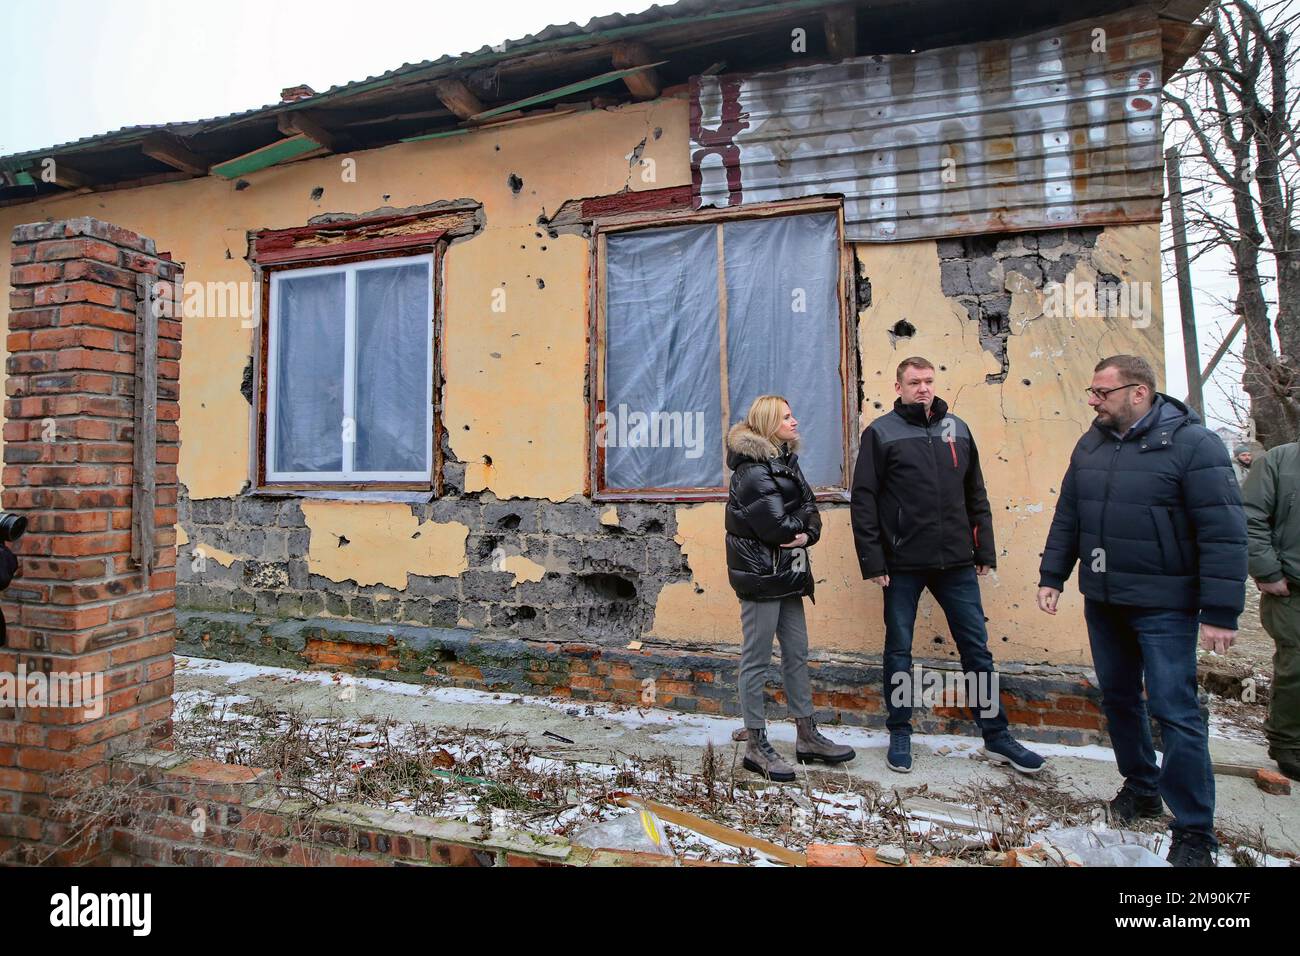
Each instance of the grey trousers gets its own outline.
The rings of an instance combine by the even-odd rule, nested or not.
[[[791,717],[811,717],[814,712],[808,667],[808,640],[802,596],[776,600],[752,601],[741,599],[742,645],[738,681],[740,705],[746,729],[764,729],[766,725],[764,689],[768,670],[772,662],[772,640],[775,633],[780,645],[784,688]]]

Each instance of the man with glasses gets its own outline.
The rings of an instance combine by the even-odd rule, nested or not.
[[[1054,616],[1063,586],[1077,561],[1092,654],[1117,765],[1126,782],[1110,804],[1112,819],[1119,823],[1160,816],[1166,803],[1174,817],[1168,861],[1175,866],[1212,866],[1217,843],[1213,831],[1214,789],[1207,733],[1197,700],[1196,651],[1198,623],[1203,647],[1222,653],[1232,644],[1243,605],[1247,563],[1246,523],[1239,488],[1223,440],[1200,424],[1199,416],[1179,401],[1156,392],[1154,372],[1143,358],[1118,354],[1097,364],[1087,400],[1097,415],[1089,431],[1076,444],[1062,485],[1040,568],[1039,608]],[[1160,723],[1164,761],[1157,766],[1148,713]]]

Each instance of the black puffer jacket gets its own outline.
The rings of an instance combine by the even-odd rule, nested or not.
[[[1159,405],[1150,419],[1122,439],[1095,422],[1076,444],[1062,486],[1040,567],[1040,585],[1062,590],[1077,560],[1080,591],[1088,598],[1112,604],[1154,608],[1199,610],[1201,623],[1233,629],[1243,608],[1248,556],[1247,530],[1241,495],[1228,454],[1220,437],[1202,426],[1196,414],[1174,398],[1158,394]]]
[[[851,509],[854,540],[864,580],[899,571],[954,568],[976,564],[995,568],[996,556],[992,519],[976,447],[967,424],[950,413],[944,400],[935,396],[927,419],[923,403],[905,404],[897,399],[892,411],[874,420],[864,431],[853,478]]]
[[[733,470],[725,516],[726,550],[729,580],[740,599],[769,600],[805,595],[813,597],[814,585],[808,550],[820,537],[821,521],[813,493],[799,468],[797,455],[787,450],[783,455],[776,446],[741,422],[731,428],[727,438],[728,467]],[[808,534],[808,545],[800,548],[780,548],[801,533]]]

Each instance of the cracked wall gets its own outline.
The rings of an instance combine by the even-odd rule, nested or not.
[[[1068,584],[1055,619],[1036,609],[1037,568],[1071,450],[1093,420],[1084,395],[1097,360],[1113,353],[1144,355],[1157,371],[1158,386],[1163,388],[1164,346],[1160,297],[1159,226],[1152,224],[856,247],[863,274],[872,280],[873,306],[863,312],[859,333],[864,379],[864,422],[892,406],[894,370],[900,358],[917,353],[935,361],[937,390],[973,429],[993,512],[999,566],[982,585],[992,651],[998,659],[1026,662],[1087,663],[1090,658],[1075,577]],[[1100,279],[1103,285],[1134,281],[1148,289],[1149,321],[1124,317],[1044,315],[1045,286],[1054,281],[1081,292]],[[917,649],[928,640],[951,653],[952,646],[939,611],[927,593],[918,619]],[[902,318],[915,325],[915,335],[890,344],[888,330]],[[873,594],[863,613],[879,617],[879,595]]]
[[[243,257],[248,230],[302,225],[313,218],[468,197],[480,203],[485,228],[448,248],[443,289],[444,498],[429,503],[351,502],[240,496],[247,477],[251,333],[236,318],[186,320],[184,354],[203,358],[182,363],[178,605],[205,610],[498,630],[525,637],[623,643],[643,636],[680,645],[736,645],[740,638],[738,606],[726,579],[720,504],[594,503],[584,497],[589,246],[579,229],[538,226],[568,199],[688,184],[686,102],[663,100],[361,153],[356,183],[339,183],[338,156],[258,172],[243,191],[209,178],[0,209],[0,258],[7,258],[11,225],[44,217],[90,215],[151,235],[186,265],[186,280],[230,282],[249,277]],[[863,426],[893,404],[893,368],[904,354],[925,354],[938,364],[940,390],[977,436],[993,506],[1001,567],[983,586],[993,651],[1000,661],[1087,663],[1078,592],[1068,589],[1055,620],[1034,608],[1037,563],[1069,452],[1092,418],[1081,395],[1100,356],[1131,350],[1164,367],[1156,225],[856,246]],[[808,612],[813,651],[823,655],[879,653],[883,642],[879,590],[859,579],[846,506],[827,504],[822,541],[812,554],[819,596]],[[1154,291],[1152,323],[1144,329],[1111,319],[1045,317],[1044,283],[1146,281]],[[956,658],[941,615],[926,596],[917,625],[917,657]],[[656,179],[648,183],[636,170],[641,159],[655,159]],[[496,291],[505,290],[504,311],[492,310]]]

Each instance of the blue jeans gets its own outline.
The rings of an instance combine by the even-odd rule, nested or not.
[[[1084,610],[1095,669],[1102,691],[1102,704],[1118,768],[1131,788],[1144,795],[1160,795],[1174,816],[1173,829],[1213,839],[1215,793],[1207,731],[1198,705],[1196,673],[1197,619],[1196,611],[1122,606],[1086,599]],[[1160,723],[1164,752],[1162,766],[1156,763],[1148,713]]]
[[[890,731],[911,732],[911,702],[899,703],[894,700],[899,675],[911,675],[914,622],[921,593],[927,586],[943,611],[958,650],[963,670],[977,678],[977,686],[997,688],[996,679],[978,678],[982,674],[993,674],[995,665],[987,646],[987,634],[977,574],[972,565],[960,568],[906,572],[889,572],[890,585],[884,589],[885,645],[883,660],[885,696],[888,714],[886,725]],[[972,707],[972,715],[986,739],[1007,730],[1008,723],[998,695],[994,695],[983,710],[995,712],[986,717]]]

